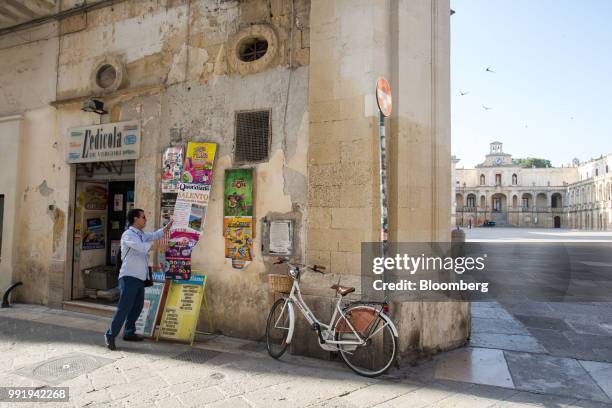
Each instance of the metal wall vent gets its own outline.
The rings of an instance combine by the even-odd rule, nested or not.
[[[255,162],[267,161],[269,155],[270,135],[271,123],[270,125],[271,110],[259,110],[257,111],[248,111],[236,112],[235,117],[235,142],[234,159],[236,163]]]

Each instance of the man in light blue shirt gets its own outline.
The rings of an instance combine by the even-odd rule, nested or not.
[[[148,253],[155,241],[161,239],[164,235],[165,230],[170,228],[172,221],[163,228],[151,233],[143,232],[146,222],[146,217],[143,209],[131,209],[127,216],[130,227],[121,235],[121,253],[122,264],[120,270],[118,282],[120,293],[120,298],[109,329],[105,335],[105,343],[110,350],[116,350],[115,339],[125,322],[125,326],[123,334],[123,341],[141,341],[144,339],[135,333],[136,329],[135,324],[142,310],[144,303],[144,282],[148,276]]]

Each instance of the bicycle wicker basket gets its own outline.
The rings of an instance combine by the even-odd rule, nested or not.
[[[290,293],[292,287],[293,281],[291,277],[287,275],[277,274],[268,274],[268,283],[271,290],[275,292],[284,293]]]

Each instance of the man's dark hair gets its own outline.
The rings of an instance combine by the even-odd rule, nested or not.
[[[134,219],[140,217],[143,212],[144,214],[144,210],[137,208],[133,208],[128,211],[127,217],[129,225],[131,225],[134,223]]]

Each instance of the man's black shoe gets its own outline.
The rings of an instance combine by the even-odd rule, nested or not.
[[[124,336],[123,339],[125,341],[136,341],[136,342],[145,340],[144,339],[144,338],[140,336],[135,334],[132,334],[128,336]]]
[[[116,338],[105,335],[105,343],[107,348],[111,350],[116,350],[115,339]]]

